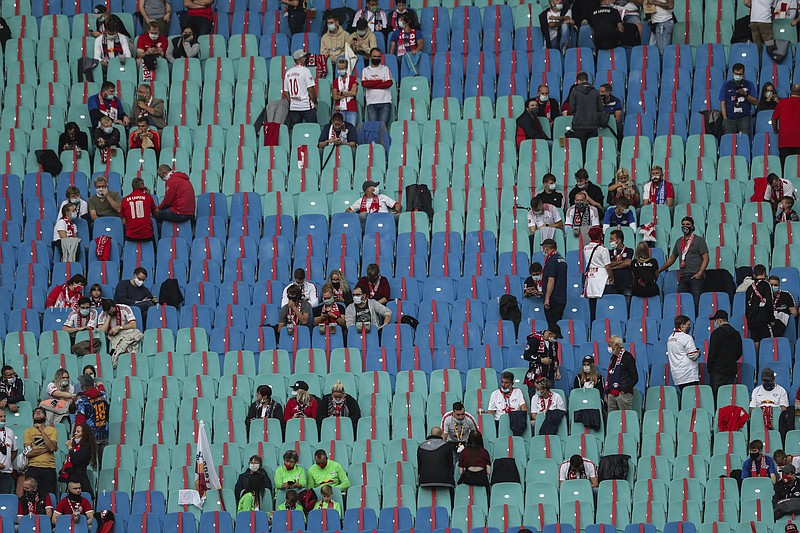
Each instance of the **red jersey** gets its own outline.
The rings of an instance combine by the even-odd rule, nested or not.
[[[142,139],[138,132],[138,128],[130,134],[129,139],[129,149],[135,149],[142,148]],[[153,130],[150,130],[151,138],[153,145],[152,149],[156,151],[160,151],[160,137],[157,131]]]
[[[174,214],[194,216],[196,202],[194,190],[188,175],[184,173],[176,171],[172,171],[169,175],[165,183],[165,195],[158,209],[164,209],[169,208]]]
[[[75,503],[71,501],[65,496],[55,507],[55,511],[63,515],[72,515],[76,511],[85,516],[88,511],[94,511],[90,501],[85,498],[81,498],[81,503]]]
[[[153,40],[147,32],[137,38],[136,48],[147,51],[150,47],[158,48],[161,56],[165,53],[168,46],[168,42],[166,37],[160,34],[157,39]]]
[[[209,20],[213,20],[213,9],[210,5],[202,8],[195,8],[187,9],[187,15],[191,17],[196,17],[205,18]]]
[[[789,97],[780,100],[773,112],[772,117],[773,121],[779,119],[778,138],[778,148],[800,148],[800,97]]]
[[[125,225],[125,236],[129,238],[138,239],[148,239],[154,236],[151,217],[156,207],[151,195],[147,193],[142,189],[136,189],[122,200],[121,204],[120,215]]]

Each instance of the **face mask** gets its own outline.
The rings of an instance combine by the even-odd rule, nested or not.
[[[334,298],[325,298],[327,299],[323,299],[323,303],[327,305],[331,305],[335,302]]]
[[[363,296],[359,295],[354,295],[353,298],[353,302],[357,305],[358,305],[362,304],[363,300]]]
[[[80,203],[80,198],[71,198],[70,201],[73,205],[76,205]]]
[[[106,188],[97,188],[96,190],[96,194],[100,197],[104,197],[107,190]]]
[[[69,500],[75,502],[80,502],[82,498],[81,494],[74,494],[70,492],[68,495]]]
[[[79,308],[80,315],[84,317],[89,316],[90,312],[90,309],[85,309],[81,308],[80,310]]]
[[[143,281],[137,278],[134,279],[134,284],[138,287],[144,286],[143,285]]]
[[[760,453],[756,452],[751,452],[749,455],[752,460],[755,461],[759,459],[760,455]]]
[[[561,11],[563,8],[563,4],[556,4],[555,8],[556,10]]]
[[[364,37],[366,34],[366,30],[357,30],[357,33],[359,37]]]
[[[379,187],[375,187],[372,189],[374,189],[373,193],[374,195],[378,195],[380,190]]]
[[[588,186],[588,182],[584,182],[582,183],[578,183],[577,186],[580,189],[584,189]]]
[[[0,421],[0,429],[6,428],[5,427],[5,421]]]
[[[369,10],[374,13],[378,12],[379,8],[378,6],[369,6]]]
[[[651,175],[651,181],[654,182],[660,181],[661,177],[660,175]]]
[[[554,191],[556,188],[556,184],[552,183],[554,184],[548,184],[546,187],[546,189],[550,191]]]
[[[766,96],[764,97],[768,99],[772,97],[773,93],[772,91],[765,91],[764,95]]]
[[[105,99],[110,101],[115,99],[113,94],[109,94],[105,96]]]
[[[69,385],[69,381],[67,380],[62,380],[60,383],[61,387],[64,388],[68,387]]]
[[[35,497],[36,491],[30,490],[24,490],[23,493],[25,498],[29,499],[33,499]]]
[[[623,214],[627,214],[630,210],[629,208],[625,208],[621,210],[622,215]]]
[[[794,479],[794,476],[788,475],[783,475],[782,477],[782,481],[785,483],[789,484],[793,483]]]
[[[501,387],[500,389],[502,393],[506,394],[511,392],[511,389],[509,388],[505,388]]]
[[[544,211],[542,210],[538,210],[540,211],[535,211],[535,214],[540,216],[543,215]]]
[[[548,101],[549,97],[549,95],[544,94],[540,94],[539,96],[539,100],[544,103],[545,103]]]
[[[338,27],[334,24],[328,24],[327,27],[328,31],[331,32],[335,32],[337,28]]]
[[[372,58],[371,61],[371,65],[374,66],[380,66],[381,64],[381,59]]]
[[[184,40],[191,40],[192,36],[191,34],[184,34],[183,37]]]
[[[345,69],[338,69],[338,73],[340,77],[345,77],[347,74],[347,70]]]
[[[780,290],[781,289],[777,286],[772,286],[772,290],[773,294],[777,294]]]
[[[249,470],[252,472],[256,472],[260,469],[260,465],[257,463],[250,463],[249,466]]]
[[[582,208],[586,207],[587,203],[586,201],[576,201],[576,206]]]
[[[16,381],[16,377],[10,377],[12,378],[8,378],[6,381],[9,385],[13,385]]]
[[[150,39],[154,41],[158,40],[159,36],[159,34],[150,33],[148,34],[150,38]]]
[[[541,281],[542,277],[541,275],[534,275],[533,277],[532,275],[532,280],[537,282]]]
[[[609,354],[613,354],[613,347],[609,346],[608,345],[607,350]]]
[[[693,229],[693,228],[684,226],[684,227],[681,228],[682,232],[684,235],[688,235],[692,233]]]
[[[771,391],[775,389],[775,383],[773,382],[767,382],[763,383],[763,388],[767,391]]]
[[[111,134],[113,131],[113,127],[103,127],[102,129],[104,133],[109,134]]]
[[[591,369],[591,366],[589,365],[583,365],[583,372],[585,373],[589,373]]]
[[[733,75],[734,81],[739,82],[743,81],[743,75]]]
[[[33,420],[34,424],[42,424],[45,422],[45,418],[34,418]]]
[[[403,20],[399,20],[401,21],[398,21],[398,25],[401,29],[405,28],[405,22]]]
[[[80,442],[81,438],[79,437],[73,437],[73,443],[77,444],[78,443]]]
[[[376,276],[368,276],[368,279],[370,283],[375,283],[378,281],[378,277]]]
[[[541,391],[536,391],[536,395],[537,397],[541,397],[543,396],[543,392]]]
[[[341,283],[338,281],[332,281],[331,284],[333,287],[338,289],[340,287]]]
[[[344,398],[333,398],[332,396],[332,400],[334,404],[339,405],[343,404],[344,402]]]
[[[73,211],[73,212],[70,213],[70,218],[71,220],[75,220],[77,217],[77,213]]]

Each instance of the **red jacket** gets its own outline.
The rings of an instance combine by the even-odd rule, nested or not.
[[[166,188],[164,197],[157,209],[161,210],[169,208],[173,213],[183,215],[194,215],[195,209],[195,192],[187,174],[180,172],[172,171],[166,181]]]

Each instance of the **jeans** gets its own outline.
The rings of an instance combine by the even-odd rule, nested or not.
[[[576,39],[577,32],[573,25],[563,23],[560,29],[559,36],[559,49],[563,52],[568,48],[574,46]]]
[[[752,120],[750,116],[744,116],[744,117],[733,119],[732,118],[724,119],[722,125],[723,129],[723,133],[727,134],[743,133],[750,136],[752,131]]]
[[[678,292],[691,292],[693,297],[696,314],[699,307],[699,300],[702,293],[704,280],[693,279],[691,273],[680,274],[678,286]]]
[[[674,22],[671,20],[668,21],[651,25],[652,29],[650,36],[650,45],[654,45],[658,48],[660,55],[663,56],[664,50],[667,46],[671,44],[672,37],[674,26]]]
[[[356,127],[358,118],[358,113],[353,111],[339,111],[343,115],[344,121]]]
[[[159,211],[155,218],[159,222],[168,221],[180,223],[192,219],[193,215],[176,214],[168,208]]]
[[[371,104],[367,106],[367,118],[369,122],[378,121],[383,122],[387,129],[388,130],[391,119],[392,105],[391,103],[382,103],[378,104]]]
[[[560,303],[551,301],[549,309],[545,308],[544,312],[548,326],[549,331],[553,331],[553,327],[557,327],[557,322],[561,320],[563,316],[566,305],[565,303]]]
[[[306,110],[290,110],[286,122],[287,126],[290,130],[295,125],[301,123],[317,123],[317,116],[316,109],[312,109]]]
[[[724,375],[714,372],[710,372],[710,384],[714,398],[716,399],[717,393],[720,387],[724,385],[732,385],[736,384],[737,376],[736,374],[729,376]]]

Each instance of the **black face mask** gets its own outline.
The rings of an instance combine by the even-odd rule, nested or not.
[[[372,66],[380,66],[381,62],[381,59],[371,58],[370,62]]]
[[[45,423],[45,418],[40,418],[42,419],[33,419],[34,423],[37,424],[41,424]]]
[[[758,452],[751,452],[749,455],[752,460],[755,461],[759,460],[761,454]]]
[[[80,502],[82,498],[82,496],[79,492],[79,494],[74,494],[70,492],[69,491],[68,496],[69,500],[73,502]]]

